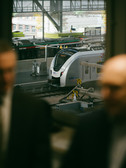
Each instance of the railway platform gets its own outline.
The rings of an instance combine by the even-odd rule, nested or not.
[[[47,81],[48,79],[48,75],[37,75],[39,76],[35,75],[37,76],[33,75],[32,75],[31,71],[28,71],[24,72],[19,72],[16,74],[16,78],[15,85],[19,84],[32,83],[32,82]]]
[[[28,71],[24,72],[19,72],[16,74],[16,78],[14,86],[16,87],[20,87],[22,89],[27,92],[34,93],[39,93],[43,91],[48,90],[48,75],[37,75],[39,76],[35,75],[37,76],[31,74],[31,71]]]
[[[43,82],[47,82],[48,80],[48,71],[50,66],[51,60],[52,62],[52,57],[50,58],[48,58],[46,62],[45,62],[44,58],[35,60],[24,60],[18,61],[16,72],[16,76],[15,85],[22,85],[31,84],[31,85],[36,82],[36,83]],[[35,75],[32,73],[33,69],[32,70],[33,63],[35,61],[41,66],[39,68],[40,74],[37,75],[37,73]],[[37,69],[35,70],[37,71]]]

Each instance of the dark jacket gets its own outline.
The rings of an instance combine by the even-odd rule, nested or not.
[[[49,136],[50,122],[50,118],[51,114],[50,107],[48,103],[42,100],[37,100],[32,97],[32,96],[24,94],[16,89],[14,91],[12,102],[11,120],[9,137],[7,150],[5,156],[5,168],[50,168],[50,141]]]
[[[82,118],[74,138],[73,139],[71,146],[69,150],[64,159],[61,167],[64,168],[107,168],[108,166],[108,158],[109,146],[111,131],[111,124],[109,121],[105,111],[101,110],[99,111],[93,112],[89,112],[89,114],[87,114]]]

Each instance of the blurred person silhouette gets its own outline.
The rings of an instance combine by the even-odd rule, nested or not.
[[[99,82],[101,85],[101,94],[103,98],[104,102],[104,106],[97,110],[92,112],[90,112],[82,117],[70,147],[64,159],[61,167],[64,168],[126,168],[126,160],[125,162],[126,156],[126,54],[122,54],[111,58],[107,60],[104,64],[102,68],[100,77]]]
[[[15,72],[16,67],[17,59],[16,61],[17,56],[15,52],[9,43],[5,41],[0,41],[0,168],[50,168],[51,165],[50,160],[51,155],[50,154],[50,141],[49,134],[50,128],[48,115],[50,112],[50,106],[46,101],[42,100],[41,101],[36,99],[30,95],[27,94],[18,89],[14,88],[15,75],[16,71]]]

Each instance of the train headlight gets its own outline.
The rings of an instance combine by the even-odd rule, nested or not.
[[[63,74],[63,73],[62,71],[60,74],[60,78]]]

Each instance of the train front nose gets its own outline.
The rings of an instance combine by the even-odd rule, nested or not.
[[[60,86],[60,77],[59,73],[52,70],[50,70],[50,72],[51,76],[50,74],[51,78],[47,80],[49,81],[48,82],[53,85],[57,85]]]
[[[58,78],[52,77],[52,79],[48,79],[48,83],[52,85],[55,85],[60,86],[60,78]]]

